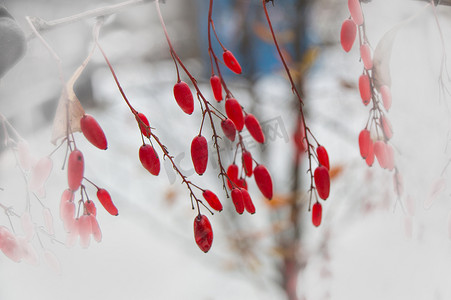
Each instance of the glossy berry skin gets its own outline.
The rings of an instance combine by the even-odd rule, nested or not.
[[[254,174],[255,181],[259,189],[263,195],[263,196],[269,200],[271,200],[273,196],[273,185],[272,180],[270,174],[267,169],[264,165],[259,165],[255,167],[253,172]]]
[[[313,225],[317,227],[320,226],[322,219],[322,205],[318,202],[317,202],[313,205],[312,210],[312,221]]]
[[[245,208],[244,205],[243,195],[242,194],[241,189],[237,188],[233,188],[231,192],[232,201],[235,207],[237,213],[241,214],[243,213]]]
[[[227,182],[229,189],[232,189],[234,185],[232,183],[236,184],[237,186],[238,181],[239,169],[237,165],[235,164],[230,164],[227,170],[227,174],[228,178],[229,178]]]
[[[118,209],[117,209],[112,201],[111,197],[107,190],[100,188],[97,192],[97,197],[99,201],[105,209],[109,213],[114,216],[117,216],[118,214]]]
[[[189,86],[186,82],[180,81],[174,85],[173,91],[176,101],[179,106],[186,114],[190,115],[193,113],[194,109],[194,101],[192,93]]]
[[[199,135],[195,137],[192,141],[191,146],[191,155],[194,167],[197,174],[202,175],[206,170],[208,162],[208,145],[207,141],[205,137]]]
[[[238,101],[234,98],[230,98],[226,100],[225,105],[226,115],[227,113],[228,118],[232,120],[237,130],[240,131],[243,129],[244,125],[244,118],[242,108]]]
[[[245,125],[252,137],[259,143],[264,143],[265,139],[262,129],[259,122],[258,121],[255,116],[251,114],[247,114],[244,119]]]
[[[240,188],[241,193],[242,195],[244,207],[248,213],[253,214],[257,211],[256,210],[251,198],[250,195],[246,189],[242,188]]]
[[[252,156],[250,152],[246,150],[244,150],[242,154],[242,162],[245,173],[247,177],[251,177],[252,176],[253,166],[253,161]]]
[[[222,101],[223,98],[222,93],[222,86],[221,81],[219,77],[215,75],[212,75],[210,79],[210,83],[213,93],[215,100],[219,102]]]
[[[237,74],[241,74],[242,73],[242,69],[236,58],[234,56],[229,50],[225,50],[223,53],[223,60],[226,66],[232,71]]]
[[[83,179],[84,171],[84,158],[82,152],[76,149],[70,153],[68,160],[68,181],[69,189],[73,191],[76,191],[80,186]]]
[[[314,174],[314,180],[316,188],[318,195],[321,199],[325,200],[328,198],[330,191],[330,178],[329,173],[326,167],[322,166],[320,166],[315,169]]]
[[[329,171],[330,167],[329,162],[329,157],[327,152],[324,146],[318,146],[316,150],[318,158],[319,164],[326,167]]]
[[[205,190],[202,195],[203,195],[204,199],[207,201],[211,208],[217,211],[222,211],[223,207],[216,194],[209,190]]]
[[[346,19],[342,24],[340,36],[340,40],[342,47],[345,52],[349,52],[350,51],[355,40],[356,39],[357,29],[356,25],[352,19]]]
[[[88,141],[92,144],[98,148],[102,150],[107,150],[107,140],[105,135],[102,129],[98,123],[91,115],[85,114],[80,120],[80,127],[82,132]]]
[[[150,124],[146,116],[142,113],[138,113],[135,117],[139,125],[141,132],[145,137],[149,138],[151,134],[150,125]],[[147,126],[145,126],[138,120],[140,120]]]
[[[200,215],[200,214],[195,218],[194,223],[194,235],[196,243],[201,250],[206,253],[209,251],[212,245],[213,239],[213,233],[211,225],[208,219],[205,215]]]
[[[228,118],[221,121],[221,126],[224,133],[227,138],[233,142],[235,140],[236,134],[236,128],[234,123],[230,118],[229,120]]]
[[[139,158],[144,168],[150,172],[151,174],[156,176],[159,174],[160,170],[160,163],[158,155],[155,150],[152,146],[148,144],[145,144],[140,147],[139,152]]]

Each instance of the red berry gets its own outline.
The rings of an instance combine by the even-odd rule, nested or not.
[[[354,21],[356,25],[362,25],[364,21],[364,20],[359,0],[348,0],[348,6],[351,16]]]
[[[382,85],[380,88],[380,92],[384,108],[387,112],[389,110],[391,106],[392,98],[390,88],[386,85]]]
[[[248,190],[248,186],[246,180],[243,178],[239,178],[241,179],[238,179],[237,183],[238,187],[242,188],[246,190]]]
[[[246,176],[250,177],[252,176],[253,166],[253,161],[251,153],[248,151],[244,150],[242,153],[242,160],[243,168],[246,174]]]
[[[68,183],[69,187],[72,191],[76,191],[80,186],[83,178],[84,170],[84,160],[82,152],[76,149],[70,153],[68,160]]]
[[[225,108],[227,116],[232,120],[237,130],[240,131],[243,129],[244,125],[244,118],[242,108],[238,101],[234,98],[230,98],[226,100],[225,104]]]
[[[180,81],[174,85],[173,92],[177,103],[182,110],[187,114],[192,114],[194,110],[194,101],[192,93],[188,84],[182,81]]]
[[[140,147],[139,152],[139,158],[144,168],[148,170],[151,174],[156,176],[159,174],[160,170],[160,163],[158,155],[154,148],[150,145],[149,144],[145,144]]]
[[[312,221],[313,225],[317,227],[321,224],[322,216],[322,205],[318,202],[317,202],[313,205],[312,210]]]
[[[102,236],[101,230],[98,223],[96,218],[95,215],[90,214],[89,217],[91,225],[91,228],[92,236],[96,242],[101,242]]]
[[[360,46],[360,53],[364,67],[367,70],[371,70],[373,66],[373,63],[371,54],[371,50],[368,44],[366,43],[365,43]]]
[[[326,167],[328,170],[330,169],[329,160],[328,154],[324,146],[318,146],[316,150],[318,158],[319,164]]]
[[[88,214],[92,214],[92,215],[96,216],[96,207],[93,201],[89,200],[87,200],[84,204],[86,210]]]
[[[102,205],[111,215],[116,216],[118,215],[118,211],[113,202],[112,201],[111,197],[107,190],[100,188],[97,192],[97,197],[99,201]]]
[[[98,123],[91,115],[86,114],[81,118],[80,123],[81,131],[89,142],[98,148],[103,150],[107,150],[107,142],[106,137],[102,129]]]
[[[242,70],[240,65],[237,60],[234,56],[229,50],[225,50],[223,54],[223,59],[226,66],[232,71],[237,74],[241,74]]]
[[[244,119],[245,125],[252,137],[259,143],[264,143],[265,139],[262,129],[258,121],[255,117],[255,116],[251,114],[247,114]]]
[[[13,261],[16,262],[20,262],[23,257],[23,252],[15,236],[7,227],[1,226],[0,227],[0,248],[5,255]]]
[[[248,213],[253,214],[257,211],[256,210],[251,198],[250,195],[246,189],[242,188],[240,188],[240,190],[242,195],[244,206],[244,207]]]
[[[236,184],[237,186],[238,181],[239,169],[237,165],[235,164],[230,164],[227,170],[228,181],[227,181],[229,189],[232,189],[234,185],[232,183]]]
[[[197,174],[202,175],[205,171],[207,167],[208,159],[208,145],[207,141],[205,137],[199,135],[195,137],[192,141],[191,146],[191,156],[195,170]]]
[[[137,121],[142,134],[148,138],[150,137],[151,133],[150,124],[146,116],[142,113],[138,113],[135,117]],[[145,124],[142,124],[143,123]]]
[[[271,200],[273,196],[273,187],[272,180],[270,174],[267,169],[264,165],[257,165],[254,169],[253,174],[254,172],[254,175],[255,181],[259,189],[265,198]]]
[[[216,194],[209,190],[205,190],[202,195],[204,195],[203,196],[210,206],[211,208],[217,211],[222,211],[223,207]]]
[[[244,205],[243,196],[241,190],[238,188],[233,188],[231,192],[232,201],[234,205],[237,212],[237,213],[242,214],[244,211]]]
[[[210,249],[212,245],[213,239],[213,233],[211,225],[208,219],[205,215],[200,215],[200,214],[195,218],[194,223],[194,235],[196,243],[203,252],[207,253]]]
[[[391,138],[393,135],[392,127],[390,122],[385,116],[381,116],[380,118],[380,122],[382,127],[382,130],[384,135],[387,140],[391,139]]]
[[[63,203],[61,203],[60,210],[60,217],[63,222],[64,229],[68,232],[69,232],[73,231],[75,224],[75,204],[76,203],[67,201]]]
[[[341,44],[344,51],[349,52],[351,49],[356,37],[357,29],[356,25],[352,19],[346,19],[342,24],[341,30],[340,37]]]
[[[368,155],[370,151],[370,147],[372,144],[370,133],[371,132],[366,129],[364,129],[360,132],[358,140],[361,157],[365,159]]]
[[[359,78],[359,89],[362,101],[363,101],[364,105],[368,105],[370,102],[372,95],[371,89],[369,76],[365,74],[362,74]]]
[[[236,132],[236,128],[234,122],[227,118],[221,121],[221,126],[223,131],[227,138],[233,142],[235,140]]]
[[[223,99],[222,92],[222,86],[221,81],[219,77],[215,75],[212,75],[210,79],[210,82],[213,93],[215,100],[217,100],[219,102]]]
[[[330,187],[330,178],[329,173],[326,167],[322,166],[320,166],[315,169],[314,174],[314,178],[316,189],[318,193],[318,195],[321,199],[325,200],[329,197]]]

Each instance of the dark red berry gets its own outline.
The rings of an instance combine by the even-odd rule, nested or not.
[[[237,212],[237,213],[242,214],[244,211],[244,205],[243,196],[241,190],[238,188],[233,188],[231,192],[232,201],[234,205]]]
[[[192,93],[188,84],[182,81],[180,81],[174,85],[173,92],[177,103],[184,112],[189,115],[193,113],[194,109],[194,101]]]
[[[84,135],[89,142],[98,148],[103,150],[107,150],[107,142],[106,137],[102,129],[98,123],[91,115],[85,114],[80,120],[80,124],[81,130]]]
[[[206,138],[202,136],[196,136],[193,140],[191,144],[191,155],[194,167],[197,174],[202,175],[205,171],[207,167],[208,159],[208,144]]]
[[[76,149],[70,153],[68,160],[68,183],[70,190],[75,191],[79,188],[83,179],[84,171],[84,160],[82,152]]]
[[[318,158],[319,164],[325,166],[328,170],[330,169],[329,160],[328,154],[324,146],[318,146],[316,150]]]
[[[243,167],[245,171],[246,176],[250,177],[252,176],[253,166],[253,161],[251,153],[248,151],[244,150],[242,154],[242,161]]]
[[[200,215],[200,214],[195,218],[194,223],[194,235],[196,243],[203,252],[207,253],[210,249],[212,245],[213,239],[213,233],[211,225],[208,219],[205,215]]]
[[[160,170],[160,163],[158,155],[154,148],[150,145],[149,144],[145,144],[140,147],[139,152],[139,158],[144,168],[148,170],[151,174],[156,176],[159,174]]]
[[[223,59],[226,66],[232,71],[237,74],[241,74],[242,70],[242,69],[236,58],[234,56],[229,50],[225,50],[223,54]]]
[[[251,214],[254,214],[256,211],[255,207],[250,196],[250,195],[246,189],[240,188],[241,193],[242,195],[244,206],[247,212]]]
[[[258,121],[255,116],[251,114],[247,114],[244,119],[245,125],[252,137],[259,143],[264,143],[265,139],[262,129],[259,122]]]
[[[222,86],[221,81],[219,77],[215,75],[212,75],[210,79],[210,82],[213,93],[215,100],[217,100],[219,102],[223,99],[222,92]]]
[[[231,189],[235,186],[231,183],[237,184],[238,180],[239,170],[238,166],[235,164],[231,164],[227,169],[227,171],[228,181],[227,181],[229,189]]]
[[[118,211],[113,202],[112,201],[111,197],[107,190],[100,188],[97,192],[97,196],[99,201],[102,205],[111,215],[116,216],[118,215]]]
[[[317,227],[321,224],[322,216],[322,205],[318,202],[317,202],[313,205],[312,210],[312,221],[313,225]]]
[[[234,122],[227,118],[221,121],[221,126],[223,131],[227,138],[233,142],[235,140],[236,132],[236,128]]]
[[[240,131],[243,129],[244,125],[244,118],[242,108],[238,101],[234,98],[230,98],[226,100],[225,104],[225,108],[227,116],[232,120],[237,130]]]
[[[314,178],[316,189],[318,193],[318,195],[321,199],[325,200],[328,198],[330,190],[330,178],[329,173],[326,167],[324,166],[320,166],[315,169],[314,174]]]
[[[139,125],[139,127],[143,135],[149,138],[151,134],[150,125],[150,124],[146,116],[142,113],[138,113],[135,117]],[[141,122],[139,121],[140,119],[141,121]],[[143,123],[145,124],[142,124]]]
[[[255,167],[253,172],[254,174],[255,181],[259,189],[263,195],[265,197],[270,200],[272,199],[273,195],[273,187],[272,180],[270,174],[267,169],[264,165],[259,165]]]
[[[205,190],[202,195],[204,195],[203,196],[210,206],[211,208],[217,211],[222,211],[223,207],[216,194],[209,190]]]

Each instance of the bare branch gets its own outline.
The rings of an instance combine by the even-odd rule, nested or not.
[[[77,22],[81,20],[99,17],[103,16],[107,16],[118,12],[122,10],[130,7],[153,2],[154,0],[128,0],[123,2],[109,6],[101,7],[90,10],[74,15],[50,21],[47,21],[41,18],[37,17],[28,17],[36,30],[40,32],[51,29],[55,27],[69,24]],[[31,37],[34,37],[34,33],[33,33]]]

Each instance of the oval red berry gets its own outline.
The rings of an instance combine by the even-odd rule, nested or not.
[[[232,189],[234,185],[238,185],[238,181],[239,169],[237,165],[235,164],[230,164],[227,170],[227,174],[228,178],[227,182],[229,189]]]
[[[154,148],[149,144],[145,144],[140,147],[139,152],[139,158],[144,168],[150,172],[151,174],[156,176],[159,174],[160,170],[160,163],[158,155]]]
[[[370,147],[372,144],[370,133],[371,132],[366,129],[363,129],[360,133],[358,138],[360,154],[361,154],[362,158],[366,159],[370,151]]]
[[[224,133],[227,138],[233,142],[235,140],[236,132],[236,128],[234,122],[227,118],[221,121],[221,126]]]
[[[387,168],[388,164],[388,158],[386,148],[386,143],[380,140],[374,143],[374,154],[378,161],[381,168]]]
[[[325,200],[329,197],[330,189],[330,178],[329,173],[326,167],[322,166],[320,166],[315,169],[314,174],[314,178],[316,189],[318,193],[318,195],[321,199]]]
[[[231,192],[232,201],[235,207],[237,213],[242,214],[244,211],[244,205],[243,196],[241,190],[238,188],[234,188]]]
[[[194,110],[194,101],[192,93],[188,84],[182,81],[180,81],[174,85],[173,92],[177,103],[182,110],[187,114],[192,114]]]
[[[359,0],[348,0],[348,6],[351,16],[354,21],[356,25],[362,25],[364,21],[363,14],[361,9],[360,2]]]
[[[242,70],[242,69],[236,58],[234,56],[229,50],[225,50],[223,54],[223,59],[226,66],[232,71],[237,74],[241,74]]]
[[[346,19],[342,24],[340,35],[340,40],[342,47],[344,51],[349,52],[351,49],[356,37],[357,29],[356,25],[352,19]]]
[[[242,154],[242,162],[243,168],[245,172],[246,176],[250,177],[252,176],[253,166],[253,161],[251,153],[248,151],[244,150]]]
[[[246,189],[240,188],[241,193],[242,195],[244,207],[248,213],[253,214],[257,211],[256,210],[251,198],[250,195]]]
[[[197,136],[192,140],[191,147],[191,155],[194,167],[197,174],[202,175],[205,171],[207,167],[208,159],[208,144],[206,138],[202,136]]]
[[[313,205],[312,210],[312,221],[313,225],[317,227],[320,226],[322,218],[322,205],[318,202],[317,202]]]
[[[84,171],[84,160],[82,152],[76,149],[70,153],[68,160],[68,183],[70,190],[75,191],[79,188],[83,179]]]
[[[366,70],[371,70],[373,66],[373,63],[371,54],[371,50],[368,44],[366,43],[365,43],[361,45],[360,49],[360,53],[362,61]]]
[[[96,207],[93,201],[89,200],[87,200],[84,204],[86,211],[88,214],[92,214],[92,215],[96,216],[97,211],[96,208]]]
[[[252,137],[259,143],[264,143],[265,139],[262,129],[259,122],[258,121],[255,116],[251,114],[247,114],[244,119],[245,125]]]
[[[195,218],[194,223],[194,235],[196,243],[201,250],[206,253],[209,251],[212,245],[213,239],[213,234],[212,227],[208,219],[205,215],[199,215]]]
[[[107,150],[107,140],[103,130],[95,119],[91,115],[85,114],[80,120],[80,124],[81,130],[84,135],[89,142],[98,148],[103,150]]]
[[[223,207],[216,194],[209,190],[205,190],[202,195],[203,195],[204,199],[207,201],[211,208],[217,211],[222,211]]]
[[[358,84],[361,98],[364,105],[368,105],[370,102],[372,95],[371,89],[369,76],[365,74],[362,74],[359,78],[359,82]]]
[[[329,157],[327,152],[324,146],[318,146],[316,150],[318,158],[319,164],[326,167],[329,171],[330,167],[329,162]]]
[[[148,138],[150,137],[151,133],[150,124],[146,116],[142,113],[138,113],[135,117],[137,121],[142,134]]]
[[[253,172],[254,174],[255,181],[259,189],[265,198],[271,200],[273,196],[273,185],[272,180],[270,174],[267,169],[264,165],[259,165],[255,167]]]
[[[227,113],[228,118],[232,120],[237,130],[240,131],[243,129],[244,125],[244,118],[242,108],[238,101],[234,98],[230,98],[226,100],[225,105],[226,115]]]
[[[118,215],[118,211],[116,207],[112,201],[111,197],[107,190],[100,188],[97,192],[97,197],[99,201],[108,213],[109,213],[114,216],[116,216]]]
[[[223,99],[222,92],[222,86],[221,81],[219,77],[215,75],[212,75],[210,79],[210,83],[213,93],[215,100],[219,102]]]

